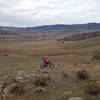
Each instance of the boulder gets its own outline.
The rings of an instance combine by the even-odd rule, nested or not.
[[[9,85],[4,88],[4,93],[8,95],[9,94],[20,94],[24,93],[24,85],[22,84],[14,83],[10,85]]]
[[[42,87],[37,87],[35,91],[35,93],[40,93],[45,91],[46,90]]]
[[[83,100],[82,97],[71,97],[69,98],[67,99],[69,100]]]
[[[12,89],[18,85],[16,83],[12,83],[14,84],[9,85],[4,88],[4,93],[7,94],[11,93],[12,90],[14,90]]]
[[[27,76],[27,74],[23,71],[18,71],[18,73],[15,78],[17,82],[18,81],[20,82],[23,81]]]

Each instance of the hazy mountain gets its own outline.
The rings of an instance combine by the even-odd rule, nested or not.
[[[100,23],[89,23],[85,24],[78,24],[66,25],[62,24],[52,25],[39,26],[35,27],[24,27],[26,28],[18,27],[8,27],[0,26],[0,34],[15,34],[20,33],[18,34],[23,33],[47,33],[45,34],[49,33],[53,33],[57,32],[55,33],[59,32],[57,33],[62,32],[70,32],[74,31],[72,32],[76,31],[75,32],[79,31],[83,32],[87,32],[100,31]]]

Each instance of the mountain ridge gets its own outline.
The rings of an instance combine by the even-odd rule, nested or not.
[[[33,27],[12,27],[4,26],[0,26],[0,34],[4,33],[8,33],[6,32],[11,33],[13,34],[14,33],[21,33],[19,34],[23,33],[27,33],[25,34],[30,33],[52,33],[67,32],[72,32],[76,31],[77,33],[77,31],[84,32],[89,32],[100,31],[100,23],[89,23],[85,24],[62,24],[48,25],[39,26]]]

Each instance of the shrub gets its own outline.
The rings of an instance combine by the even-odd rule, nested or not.
[[[84,69],[81,70],[76,73],[77,74],[77,78],[82,80],[86,80],[90,78],[90,76],[88,72]]]
[[[78,63],[73,63],[74,66],[78,65],[76,64]]]
[[[36,77],[34,84],[36,87],[42,87],[47,86],[47,80],[49,80],[49,76],[46,76],[43,75]]]
[[[86,85],[85,90],[85,94],[88,95],[92,96],[96,96],[100,95],[100,85],[96,82],[90,82]]]
[[[68,74],[65,70],[64,72],[63,70],[62,75],[64,78],[68,78]]]
[[[42,79],[38,79],[34,82],[35,86],[38,86],[36,87],[41,86],[42,87],[47,85],[46,80],[41,78]]]
[[[98,52],[97,52],[93,55],[92,60],[100,60],[100,51]]]
[[[89,81],[85,86],[84,92],[85,92],[84,100],[100,100],[100,84],[96,82],[96,79],[95,81],[93,80],[91,81],[90,79]]]
[[[6,53],[2,55],[7,56],[9,55]]]

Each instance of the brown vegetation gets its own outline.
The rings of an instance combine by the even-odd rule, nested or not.
[[[76,73],[77,74],[77,78],[82,80],[86,80],[90,78],[90,76],[88,72],[84,69],[81,70]]]

